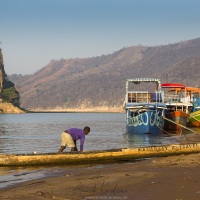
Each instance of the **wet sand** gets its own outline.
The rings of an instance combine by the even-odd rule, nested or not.
[[[55,176],[33,180],[5,188],[0,190],[0,199],[9,200],[41,200],[47,200],[52,199],[61,200],[74,199],[72,200],[87,199],[119,199],[142,200],[200,200],[200,153],[196,154],[173,156],[158,158],[153,158],[144,160],[105,165],[82,166],[71,168],[67,167],[65,171],[54,175]],[[55,173],[52,168],[52,175]]]

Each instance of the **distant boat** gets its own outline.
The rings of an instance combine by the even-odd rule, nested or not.
[[[161,91],[161,86],[160,79],[146,78],[137,78],[131,79],[126,80],[126,93],[124,105],[124,109],[126,110],[126,132],[134,134],[147,134],[158,135],[162,133],[164,126],[164,122],[163,117],[165,112],[164,95],[163,91]],[[142,83],[145,83],[146,88],[148,88],[148,91],[141,88],[140,90],[136,90],[135,87],[140,87],[137,85]]]
[[[164,96],[167,109],[166,108],[165,117],[165,123],[164,130],[171,133],[182,133],[187,125],[187,123],[189,119],[189,113],[193,110],[193,106],[191,102],[191,98],[188,94],[186,89],[187,87],[186,86],[182,84],[172,83],[165,83],[161,84],[161,89],[166,89],[165,94]]]

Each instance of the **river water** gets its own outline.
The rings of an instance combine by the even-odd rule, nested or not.
[[[138,147],[144,146],[176,144],[183,142],[186,140],[194,142],[200,139],[196,137],[192,134],[171,136],[164,134],[158,137],[151,137],[150,135],[138,136],[133,136],[132,134],[126,133],[125,122],[125,113],[27,113],[25,114],[4,114],[0,115],[0,154],[29,154],[33,152],[42,153],[46,153],[57,152],[60,147],[60,137],[62,132],[68,128],[74,127],[81,128],[88,126],[91,128],[91,132],[86,137],[84,148],[85,151],[92,150],[99,150],[123,148]],[[52,167],[25,167],[0,167],[0,173],[1,177],[0,184],[0,188],[24,181],[44,176],[51,172],[52,172]],[[54,167],[56,172],[63,169],[61,168]],[[68,151],[71,149],[67,148],[63,151]],[[79,142],[78,147],[79,149]]]

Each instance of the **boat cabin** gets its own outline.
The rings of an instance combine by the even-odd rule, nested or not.
[[[167,107],[171,109],[172,110],[181,110],[186,112],[187,113],[192,112],[194,109],[194,102],[196,103],[198,102],[199,107],[200,105],[200,89],[198,88],[190,87],[186,87],[186,86],[182,84],[172,83],[163,83],[165,84],[161,84],[161,88],[165,91],[164,100],[165,98],[164,102],[166,103]]]

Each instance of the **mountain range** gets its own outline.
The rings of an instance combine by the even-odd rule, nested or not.
[[[68,59],[52,60],[44,67],[33,74],[29,75],[14,74],[7,76],[15,85],[20,94],[21,103],[21,107],[30,110],[93,110],[97,111],[101,110],[116,111],[121,110],[125,95],[125,85],[126,79],[141,77],[148,78],[160,78],[162,83],[166,82],[181,83],[192,87],[200,87],[200,38],[184,41],[172,44],[156,46],[132,46],[121,49],[111,54],[88,58],[80,58]]]

